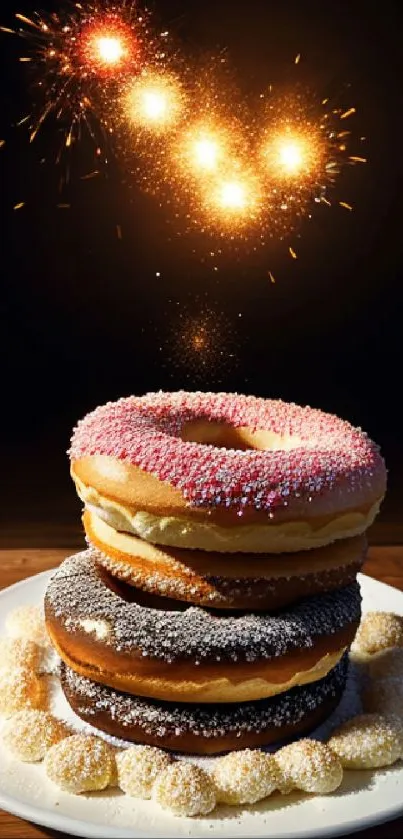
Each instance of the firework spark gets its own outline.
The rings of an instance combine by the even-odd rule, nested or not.
[[[221,154],[220,143],[213,137],[208,135],[202,136],[201,136],[195,140],[191,152],[193,165],[197,169],[205,171],[212,171],[216,169]]]
[[[163,132],[173,126],[180,115],[183,103],[181,87],[179,81],[169,74],[150,74],[146,73],[132,84],[125,97],[126,103],[126,115],[129,123],[133,126],[155,132]]]
[[[168,337],[167,353],[169,366],[175,375],[179,372],[189,381],[202,384],[211,383],[219,383],[224,375],[236,365],[235,343],[233,330],[229,321],[222,312],[205,305],[201,301],[196,301],[196,307],[201,307],[196,313],[192,313],[188,307],[181,308],[179,315],[173,318],[171,330]]]
[[[31,114],[19,122],[29,125],[31,141],[51,114],[62,128],[64,148],[70,149],[81,135],[85,124],[96,142],[96,156],[101,159],[111,138],[125,161],[126,169],[136,175],[136,183],[166,200],[172,218],[184,217],[187,230],[198,228],[227,239],[249,239],[255,249],[271,237],[281,239],[290,235],[316,204],[331,205],[327,194],[344,164],[365,163],[361,155],[349,154],[350,131],[345,130],[345,121],[356,113],[355,107],[334,108],[328,97],[319,104],[301,91],[277,97],[271,88],[259,98],[259,111],[253,115],[239,100],[222,68],[226,60],[219,55],[203,73],[187,66],[173,54],[167,31],[158,32],[148,13],[132,0],[93,0],[85,4],[76,2],[69,10],[44,16],[36,12],[31,19],[18,12],[16,30],[3,26],[5,32],[17,34],[24,40],[24,53],[20,58],[34,78],[38,100]],[[346,209],[352,208],[345,200],[337,202]],[[293,59],[298,66],[300,53]]]
[[[359,162],[353,156],[348,158],[347,143],[350,132],[341,131],[340,120],[355,113],[355,108],[344,110],[332,108],[327,98],[318,106],[311,94],[299,92],[277,98],[273,92],[269,95],[263,130],[256,128],[256,136],[260,131],[260,164],[262,168],[263,200],[267,209],[263,224],[266,236],[287,237],[300,224],[302,219],[310,214],[316,203],[330,205],[327,193],[345,163]]]
[[[111,110],[116,112],[116,99],[128,76],[135,77],[147,64],[162,60],[161,37],[152,32],[148,13],[139,10],[137,3],[124,1],[119,3],[108,0],[99,0],[85,4],[75,3],[72,11],[64,11],[46,16],[36,12],[32,19],[20,14],[15,15],[18,23],[15,30],[6,30],[22,38],[29,54],[20,59],[30,62],[35,91],[35,106],[30,117],[30,140],[34,139],[43,124],[51,114],[65,127],[65,145],[69,148],[80,134],[83,123],[101,146],[104,139],[103,125],[109,133],[113,132],[110,117]]]

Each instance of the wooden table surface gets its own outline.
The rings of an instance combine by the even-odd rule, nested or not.
[[[0,588],[6,587],[20,580],[56,566],[70,553],[65,549],[16,549],[0,550]],[[403,547],[395,546],[375,546],[370,548],[367,562],[364,569],[365,573],[379,580],[403,590]],[[29,839],[33,837],[45,839],[60,837],[66,839],[66,834],[42,828],[24,821],[0,810],[0,837],[7,839]],[[403,817],[385,825],[369,829],[356,834],[361,839],[400,839],[403,835]]]

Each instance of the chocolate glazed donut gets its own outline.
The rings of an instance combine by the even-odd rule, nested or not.
[[[338,704],[346,683],[348,660],[346,654],[334,669],[318,682],[293,689],[272,698],[251,703],[207,705],[185,704],[174,704],[133,696],[110,689],[77,674],[62,664],[61,681],[64,694],[75,713],[86,722],[120,739],[146,744],[179,752],[210,755],[226,751],[257,747],[281,742],[312,730],[324,720]]]
[[[78,673],[113,688],[137,695],[178,702],[241,702],[265,698],[285,691],[295,686],[321,679],[334,667],[355,636],[361,614],[359,586],[355,583],[340,590],[301,601],[290,611],[272,615],[266,613],[233,615],[182,605],[164,598],[149,599],[147,595],[129,587],[118,588],[116,582],[94,562],[90,552],[84,552],[65,560],[49,583],[45,597],[46,624],[52,641],[62,659]]]

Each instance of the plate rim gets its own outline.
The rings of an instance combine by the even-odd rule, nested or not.
[[[61,831],[71,835],[91,839],[161,839],[175,839],[177,834],[169,832],[145,834],[143,830],[139,832],[136,828],[117,827],[112,825],[102,825],[92,821],[74,818],[52,810],[47,810],[5,793],[0,788],[0,809],[7,813],[45,828]],[[403,798],[401,803],[369,815],[364,815],[360,818],[351,820],[343,824],[322,826],[317,827],[313,825],[308,829],[302,831],[283,834],[281,839],[322,839],[346,835],[364,830],[372,826],[385,824],[403,815]],[[31,581],[39,582],[48,578],[57,570],[57,566],[26,577],[0,590],[0,600],[10,592],[29,585]],[[403,596],[403,591],[360,572],[357,577],[358,581],[364,580]],[[210,829],[205,833],[199,832],[196,839],[213,839],[215,833]],[[237,839],[252,839],[252,833],[238,834]],[[271,836],[268,831],[267,839]]]

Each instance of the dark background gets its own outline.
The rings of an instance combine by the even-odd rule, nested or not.
[[[301,229],[301,240],[291,239],[299,260],[289,259],[287,244],[272,244],[256,253],[226,253],[215,272],[203,237],[178,237],[166,220],[167,211],[126,180],[117,162],[112,160],[105,176],[85,182],[80,178],[91,166],[93,148],[86,138],[71,158],[71,186],[59,195],[60,168],[55,167],[55,128],[51,121],[31,146],[24,130],[12,127],[30,108],[25,66],[17,63],[22,44],[8,35],[0,36],[1,74],[0,138],[7,142],[0,152],[1,204],[1,294],[0,303],[2,467],[0,487],[3,540],[40,545],[48,534],[60,544],[75,538],[79,527],[79,507],[69,480],[66,453],[72,424],[96,404],[118,396],[158,389],[226,389],[310,404],[336,413],[363,427],[380,443],[390,471],[389,495],[373,538],[385,541],[402,540],[403,455],[400,404],[402,348],[402,170],[403,42],[399,3],[335,2],[251,0],[161,0],[155,4],[162,26],[174,32],[188,59],[227,47],[239,86],[244,96],[256,94],[272,81],[284,89],[299,81],[316,89],[320,98],[341,91],[346,104],[355,104],[358,114],[349,125],[356,137],[367,136],[366,145],[357,152],[369,157],[369,165],[345,170],[336,187],[335,198],[354,204],[354,212],[322,208]],[[237,363],[207,369],[203,377],[192,373],[169,348],[179,308],[196,312],[202,306],[225,314],[237,352]],[[27,0],[20,3],[1,2],[1,24],[10,25],[15,10],[29,15],[36,6]],[[275,286],[268,281],[269,268],[277,275]],[[56,209],[59,202],[71,203],[70,210]],[[303,58],[296,69],[293,58],[300,52]],[[19,201],[27,202],[23,210],[12,210]],[[122,228],[122,240],[116,236],[117,224]],[[56,6],[43,1],[46,11]]]

